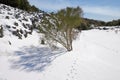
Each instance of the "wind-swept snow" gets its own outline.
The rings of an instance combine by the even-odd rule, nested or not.
[[[30,46],[26,48],[21,46],[23,48],[18,49],[11,54],[13,55],[5,56],[7,55],[1,56],[0,57],[0,80],[119,80],[120,78],[120,53],[120,33],[119,31],[117,35],[114,31],[110,30],[91,30],[87,31],[82,31],[82,32],[79,36],[79,37],[75,42],[74,40],[73,46],[74,50],[70,52],[67,52],[64,54],[63,55],[55,53],[51,53],[53,52],[47,48],[49,47],[41,46],[35,46],[37,45],[30,47]],[[41,68],[41,65],[43,65],[44,68]]]

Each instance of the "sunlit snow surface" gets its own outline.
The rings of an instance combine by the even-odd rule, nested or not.
[[[90,30],[86,31],[82,31],[79,35],[78,39],[73,42],[73,46],[74,50],[70,52],[65,52],[61,54],[57,53],[52,53],[52,52],[49,48],[44,46],[40,46],[37,42],[38,38],[38,36],[31,35],[31,38],[25,39],[27,40],[31,40],[27,42],[23,40],[23,44],[21,41],[12,38],[15,43],[13,44],[20,45],[21,45],[19,49],[17,48],[11,47],[14,50],[10,51],[12,50],[8,47],[8,43],[4,42],[6,40],[0,39],[0,49],[0,53],[2,54],[1,50],[7,49],[6,52],[8,52],[12,55],[10,55],[6,53],[8,55],[1,55],[0,58],[0,80],[120,80],[120,33],[119,31],[116,35],[115,31],[109,30]],[[1,46],[4,45],[4,47]],[[36,43],[33,42],[35,41]]]

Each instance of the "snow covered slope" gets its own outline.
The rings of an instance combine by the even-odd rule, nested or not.
[[[51,51],[47,51],[46,53],[46,49],[44,48],[42,48],[42,50],[34,48],[35,47],[30,48],[30,51],[28,47],[24,50],[21,49],[14,53],[18,53],[16,55],[6,56],[0,56],[0,80],[120,80],[120,55],[120,32],[117,33],[117,35],[114,31],[110,30],[109,31],[103,30],[90,30],[88,31],[82,31],[82,32],[79,36],[79,37],[75,42],[74,40],[73,46],[74,50],[58,57],[59,56],[46,54]],[[44,51],[45,55],[41,55],[41,52]],[[56,56],[56,58],[53,58],[53,56]],[[43,69],[42,67],[47,67]]]
[[[11,33],[16,36],[18,36],[19,39],[22,39],[23,37],[27,37],[27,35],[32,33],[33,26],[32,25],[32,19],[31,21],[32,17],[34,20],[34,17],[32,13],[31,14],[26,12],[27,11],[23,11],[16,8],[12,8],[12,7],[6,5],[0,4],[0,27],[4,28],[3,29],[3,33],[6,33],[6,31],[7,31],[11,32],[6,34],[12,35],[9,33]],[[3,36],[7,36],[4,34],[3,34]]]
[[[41,20],[41,18],[44,13],[42,12],[37,13],[33,12],[29,12],[29,13],[25,11],[15,8],[2,4],[0,4],[0,54],[5,54],[20,48],[20,47],[34,45],[39,45],[40,33],[39,35],[35,29],[34,31],[35,26],[37,26],[37,22],[38,24]]]

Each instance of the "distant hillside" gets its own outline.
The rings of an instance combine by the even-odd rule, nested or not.
[[[120,26],[120,19],[116,20],[110,21],[106,23],[106,26]]]
[[[83,18],[81,22],[81,25],[77,27],[79,30],[85,30],[90,29],[94,27],[103,26],[120,26],[120,19],[107,22],[102,21],[98,20],[90,19],[87,18]]]
[[[81,25],[76,28],[80,30],[85,30],[90,29],[94,27],[101,26],[105,26],[106,24],[106,22],[92,19],[84,18],[82,18]]]
[[[96,26],[101,26],[107,24],[103,21],[91,19],[85,18],[84,19],[88,24],[92,24]]]
[[[37,11],[38,13],[39,9],[33,5],[30,5],[28,1],[29,0],[0,0],[0,3],[4,4],[17,8],[28,11],[35,11],[36,12]]]

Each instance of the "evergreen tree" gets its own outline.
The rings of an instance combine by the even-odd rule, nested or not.
[[[31,6],[28,1],[29,0],[0,0],[0,3],[8,5],[14,7],[24,10],[29,11],[39,11],[39,9],[34,6]]]

